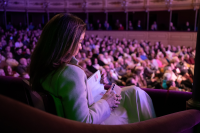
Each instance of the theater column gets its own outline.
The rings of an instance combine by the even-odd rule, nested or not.
[[[50,18],[49,17],[49,11],[47,11],[47,22],[48,22]]]
[[[196,49],[195,64],[194,75],[193,84],[192,95],[192,99],[188,100],[186,103],[187,108],[190,109],[196,109],[200,110],[200,27],[199,29],[200,25],[200,13],[199,11],[198,24],[197,39],[196,45]]]
[[[197,19],[198,9],[195,9],[195,20],[194,27],[194,31],[196,31],[197,21]]]
[[[126,13],[126,30],[128,30],[128,12],[124,12]]]
[[[4,16],[5,22],[4,20],[5,24],[5,29],[7,26],[7,19],[6,12],[6,8],[4,8]]]
[[[26,19],[27,27],[29,27],[29,17],[27,9],[26,11]]]
[[[169,18],[170,16],[169,21],[169,31],[171,31],[170,24],[172,20],[172,10],[168,11],[170,12],[170,14]]]
[[[105,12],[106,16],[106,20],[108,24],[108,12]]]
[[[149,29],[149,11],[145,11],[147,12],[147,32]]]
[[[86,12],[86,19],[89,24],[89,14],[90,13]]]

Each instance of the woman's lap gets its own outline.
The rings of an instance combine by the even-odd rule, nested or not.
[[[104,124],[109,125],[115,125],[132,123],[142,121],[156,117],[155,114],[151,98],[149,96],[146,92],[142,90],[138,87],[134,86],[126,86],[128,87],[123,87],[122,90],[121,94],[122,98],[121,102],[118,108],[117,108],[113,111],[112,112],[110,116],[104,123]]]

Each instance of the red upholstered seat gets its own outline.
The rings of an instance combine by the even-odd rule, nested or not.
[[[107,125],[97,125],[87,124],[66,119],[56,116],[34,108],[24,104],[1,95],[0,96],[0,126],[1,124],[0,132],[13,132],[28,133],[26,132],[33,133],[73,133],[79,133],[77,132],[86,133],[143,133],[191,133],[195,130],[194,126],[200,123],[200,111],[196,110],[188,110],[167,115],[149,120],[131,124],[111,126]]]
[[[32,106],[33,106],[33,104],[30,94],[30,87],[24,82],[22,78],[18,78],[5,76],[0,76],[0,94],[4,95],[5,96],[9,97],[16,100],[29,105]]]
[[[200,122],[200,111],[196,110],[185,110],[185,104],[188,99],[190,99],[192,94],[187,92],[181,92],[161,90],[151,89],[143,89],[149,94],[152,99],[157,116],[161,116],[154,119],[136,123],[125,125],[110,126],[96,125],[86,124],[62,118],[48,113],[32,107],[30,106],[35,106],[36,101],[34,96],[30,92],[30,88],[21,78],[5,77],[0,77],[0,86],[1,84],[0,93],[0,104],[0,132],[55,132],[60,133],[73,132],[79,132],[112,133],[123,133],[121,132],[132,133],[192,133],[196,131],[200,133],[196,125]],[[182,112],[176,112],[180,110]]]

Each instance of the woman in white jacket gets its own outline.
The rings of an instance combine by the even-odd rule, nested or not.
[[[129,87],[122,90],[122,96],[123,100],[121,100],[121,96],[119,94],[118,96],[110,89],[104,94],[100,100],[95,103],[94,102],[89,85],[87,83],[87,78],[83,70],[80,66],[77,65],[77,61],[74,57],[78,53],[81,48],[81,43],[84,38],[86,28],[86,24],[80,19],[70,14],[58,14],[49,21],[44,28],[40,38],[33,53],[31,58],[30,71],[30,80],[33,90],[46,92],[50,94],[53,98],[55,103],[56,109],[58,116],[77,121],[94,124],[123,124],[135,122],[148,119],[155,117],[155,116],[151,100],[147,94],[143,91],[138,88],[134,87]],[[42,90],[38,89],[42,86]]]

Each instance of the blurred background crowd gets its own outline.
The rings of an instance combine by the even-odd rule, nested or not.
[[[89,77],[98,70],[103,71],[106,73],[108,84],[114,83],[123,86],[135,85],[144,88],[164,89],[182,91],[192,91],[194,70],[194,60],[196,51],[190,47],[180,46],[165,45],[161,42],[151,42],[147,40],[136,40],[133,38],[124,38],[121,40],[117,38],[113,38],[112,36],[105,36],[101,38],[97,35],[88,36],[87,33],[84,40],[82,43],[82,48],[76,57],[79,61],[79,64],[85,72],[88,78]],[[30,78],[28,74],[31,54],[33,52],[42,31],[42,27],[40,24],[36,27],[31,24],[26,29],[18,27],[14,27],[10,24],[4,29],[0,27],[0,76],[12,76],[17,77]],[[124,28],[119,24],[119,30]],[[152,27],[156,28],[155,23]]]

